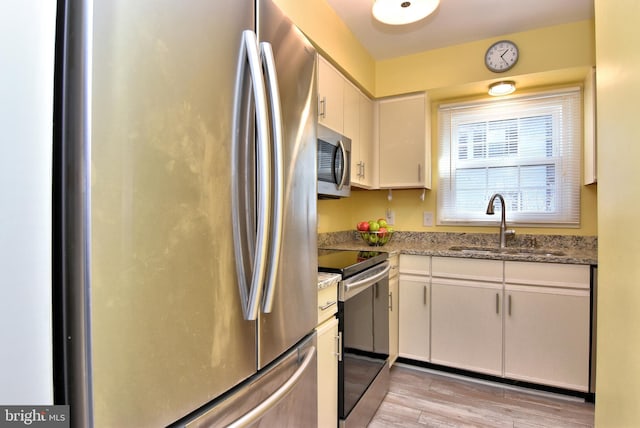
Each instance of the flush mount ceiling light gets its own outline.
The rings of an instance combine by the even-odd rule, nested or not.
[[[508,95],[514,92],[516,88],[514,81],[502,81],[491,84],[489,87],[489,92],[488,90],[489,95],[496,96]]]
[[[438,7],[440,0],[374,0],[372,11],[374,17],[380,22],[391,25],[402,25],[416,22],[428,16]]]

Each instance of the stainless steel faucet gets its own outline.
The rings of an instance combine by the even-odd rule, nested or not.
[[[492,195],[489,201],[486,212],[487,215],[494,215],[494,202],[496,197],[500,200],[501,206],[501,219],[499,236],[500,246],[501,249],[506,248],[506,235],[515,235],[515,230],[506,230],[506,208],[504,199],[502,195],[498,193]]]

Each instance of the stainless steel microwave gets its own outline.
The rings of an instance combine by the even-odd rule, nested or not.
[[[317,150],[317,187],[318,197],[322,199],[348,197],[350,194],[350,174],[351,152],[351,140],[348,138],[322,125],[318,125]]]

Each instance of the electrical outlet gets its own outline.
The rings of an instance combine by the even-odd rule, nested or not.
[[[423,212],[423,226],[428,227],[434,226],[433,225],[433,212]]]
[[[395,221],[395,213],[393,210],[389,209],[387,209],[386,214],[386,220],[388,225],[394,225]]]

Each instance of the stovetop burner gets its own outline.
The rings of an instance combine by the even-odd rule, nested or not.
[[[338,273],[342,275],[343,279],[352,276],[380,263],[388,259],[388,253],[379,251],[336,250],[324,250],[318,250],[318,270],[321,272],[327,272]]]

